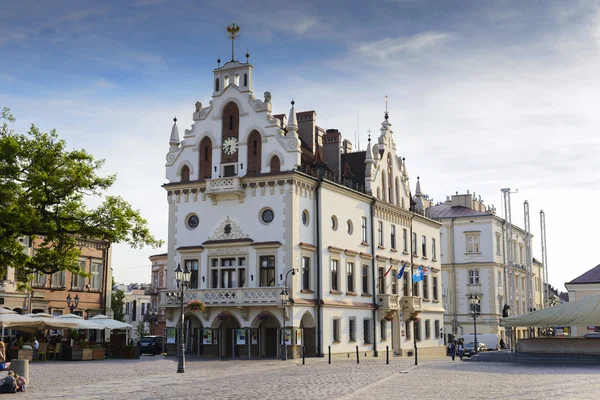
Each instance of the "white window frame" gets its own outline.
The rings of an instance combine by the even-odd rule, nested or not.
[[[85,278],[86,277],[72,273],[72,280],[71,284],[72,289],[79,290],[83,290],[84,288],[85,282]],[[85,260],[79,260],[78,263],[79,267],[84,271],[86,270],[86,265]]]
[[[474,284],[480,284],[480,280],[479,271],[478,269],[473,269],[468,271],[469,277],[469,284],[473,285]]]
[[[436,243],[436,239],[434,238],[432,238],[432,260],[437,260],[437,254]]]
[[[480,253],[480,233],[476,232],[478,233],[465,233],[466,251],[466,253],[471,254],[476,254]]]
[[[96,261],[92,261],[90,268],[91,277],[90,278],[90,290],[95,291],[102,291],[103,267],[103,263]]]
[[[378,221],[378,245],[382,247],[384,246],[383,229],[383,221]]]
[[[365,217],[361,217],[361,228],[362,242],[364,243],[368,243],[367,230],[367,218]]]

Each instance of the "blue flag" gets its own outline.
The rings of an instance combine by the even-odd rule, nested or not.
[[[397,279],[402,279],[406,265],[406,262],[402,267],[398,274],[397,275]]]
[[[412,277],[413,282],[415,282],[415,283],[423,280],[424,279],[424,275],[423,271],[422,266],[419,266],[417,272],[414,273]]]

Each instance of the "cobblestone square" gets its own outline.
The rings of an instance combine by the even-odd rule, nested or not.
[[[329,366],[326,359],[308,359],[305,366],[296,361],[260,360],[211,361],[192,359],[187,361],[185,374],[176,374],[177,362],[174,358],[145,356],[138,360],[111,360],[80,362],[38,362],[30,365],[30,384],[27,393],[17,395],[22,399],[58,398],[95,399],[162,399],[166,398],[189,399],[325,399],[371,399],[394,398],[431,399],[540,399],[545,398],[594,399],[600,391],[600,368],[588,366],[527,366],[498,363],[464,363],[447,359],[423,359],[415,367],[412,359],[393,358],[387,366],[384,357],[361,359],[360,364],[346,359],[334,359]]]

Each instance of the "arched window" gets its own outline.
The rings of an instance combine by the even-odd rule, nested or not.
[[[387,194],[387,187],[386,176],[385,172],[382,172],[382,190],[383,200],[386,200]]]
[[[212,140],[208,137],[204,137],[200,144],[200,154],[199,175],[199,179],[211,179],[212,157]]]
[[[378,186],[377,191],[377,199],[381,199],[381,190]]]
[[[261,157],[262,143],[260,134],[255,130],[251,132],[248,138],[248,165],[247,174],[261,174]]]
[[[239,76],[237,73],[234,77],[234,84],[237,86],[239,86]]]
[[[180,175],[181,177],[181,182],[189,182],[190,176],[190,171],[188,166],[186,165],[184,165],[181,169]]]
[[[388,163],[388,200],[390,203],[394,203],[393,194],[394,193],[393,186],[394,188],[393,181],[393,170],[392,157],[390,153],[388,153],[387,161]]]
[[[228,87],[229,83],[229,77],[227,76],[224,77],[224,82],[223,87],[224,89]]]
[[[396,197],[395,201],[396,205],[400,206],[400,194],[399,183],[399,179],[397,176],[395,179],[395,187]]]
[[[479,271],[477,270],[470,270],[468,271],[469,275],[469,284],[479,284]]]
[[[244,79],[243,81],[244,87],[247,87],[248,85],[248,76],[246,72],[244,75]]]
[[[270,166],[271,173],[276,173],[280,172],[280,160],[278,156],[274,155],[271,159]]]
[[[221,142],[223,142],[228,138],[233,137],[237,139],[239,136],[239,109],[237,105],[233,102],[229,102],[225,107],[223,112],[222,119],[222,135]],[[229,163],[238,161],[238,151],[233,154],[228,154],[222,153],[221,158],[221,162],[227,162]]]
[[[215,91],[219,91],[220,89],[220,81],[218,77],[215,81]]]

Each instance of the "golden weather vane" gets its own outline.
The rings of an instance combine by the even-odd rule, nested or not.
[[[227,27],[227,31],[229,34],[229,39],[231,40],[232,44],[232,57],[231,61],[234,61],[234,42],[236,38],[237,40],[238,34],[239,30],[240,32],[240,27],[238,26],[234,23],[232,23],[232,25]]]

